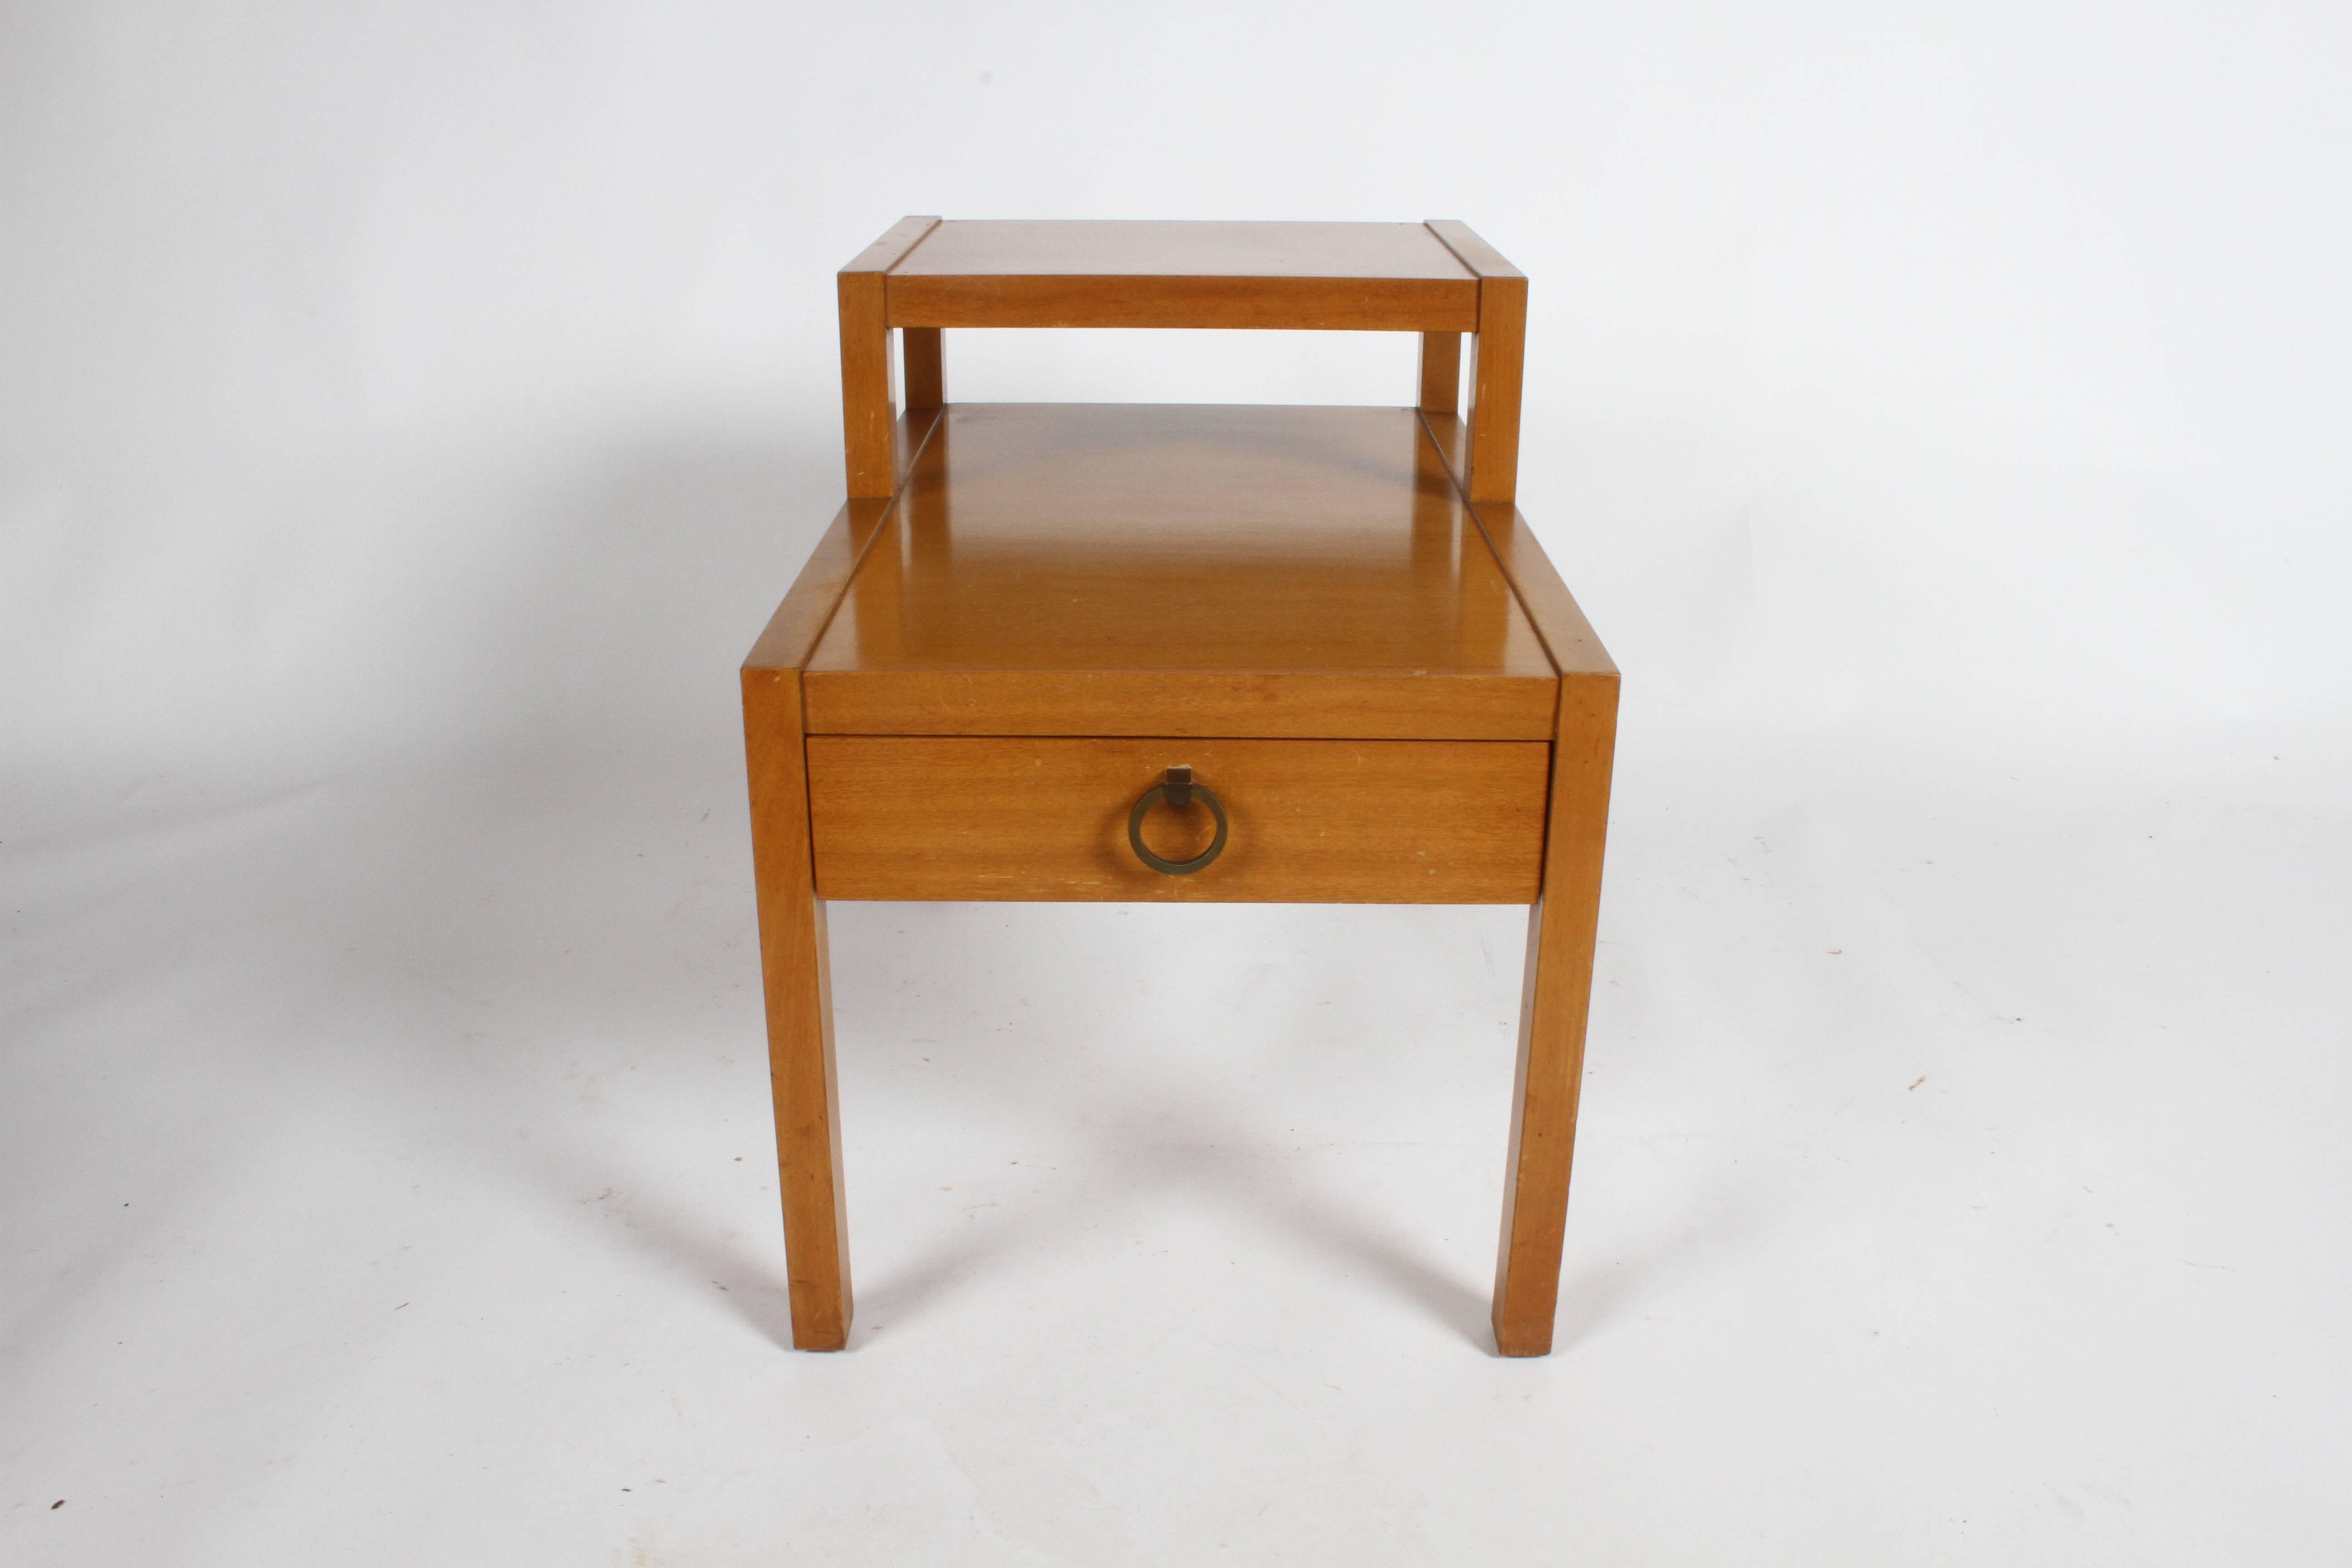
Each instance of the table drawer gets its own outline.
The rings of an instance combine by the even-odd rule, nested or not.
[[[1550,748],[1540,742],[811,735],[806,743],[816,892],[834,900],[1201,900],[1338,902],[1530,903],[1538,897]],[[1172,765],[1189,765],[1228,817],[1227,844],[1214,861],[1192,874],[1172,875],[1145,866],[1129,845],[1130,808]],[[1172,862],[1192,858],[1212,843],[1213,813],[1198,799],[1185,811],[1156,805],[1140,826],[1147,849]]]

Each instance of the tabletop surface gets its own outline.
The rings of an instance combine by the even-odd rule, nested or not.
[[[890,269],[893,277],[1114,276],[1144,277],[1351,278],[1475,282],[1475,277],[1426,226],[1412,223],[950,220],[940,222]]]
[[[982,404],[952,405],[919,457],[891,520],[854,575],[847,598],[814,654],[810,669],[1306,669],[1552,677],[1554,670],[1412,410],[1349,407]]]

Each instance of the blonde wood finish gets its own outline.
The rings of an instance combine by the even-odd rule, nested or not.
[[[899,418],[894,447],[897,462],[894,477],[894,495],[902,489],[932,434],[943,423],[945,409],[941,407],[911,408]]]
[[[1134,220],[950,220],[892,268],[902,279],[945,276],[1001,280],[1037,275],[1126,278],[1225,277],[1272,282],[1297,279],[1441,281],[1472,297],[1480,268],[1460,258],[1453,240],[1439,237],[1428,225],[1399,222],[1308,222]]]
[[[1459,410],[1462,336],[1458,333],[1424,333],[1421,335],[1419,407],[1425,413],[1454,415]]]
[[[1476,327],[1478,285],[1474,272],[1423,226],[1409,224],[948,221],[893,269],[888,283],[888,321],[895,327],[1255,328],[1465,331]]]
[[[884,325],[881,274],[844,272],[837,276],[840,329],[846,491],[851,499],[887,499],[893,490],[891,478],[897,465],[893,437],[898,412],[897,369],[891,355],[888,331]]]
[[[1498,1350],[1507,1356],[1542,1356],[1552,1345],[1595,952],[1619,687],[1617,668],[1517,506],[1481,502],[1473,511],[1561,675],[1543,895],[1530,915],[1504,1215],[1492,1317]],[[1472,442],[1462,420],[1434,414],[1423,416],[1433,441],[1458,477]]]
[[[1516,495],[1527,302],[1527,277],[1464,224],[1454,220],[1428,220],[1425,226],[1480,278],[1478,321],[1473,351],[1470,427],[1471,447],[1465,488],[1472,501],[1511,502]]]
[[[858,564],[890,512],[888,500],[852,500],[846,502],[824,534],[744,662],[744,669],[799,673],[836,611]],[[900,422],[898,443],[910,463],[920,452],[938,420],[937,411],[919,412]]]
[[[1490,279],[1481,281],[1480,329],[1475,339],[1471,369],[1471,459],[1466,489],[1474,503],[1510,504],[1516,500],[1527,300],[1526,280]]]
[[[1456,219],[1424,220],[1423,226],[1474,275],[1483,279],[1497,278],[1525,280],[1525,275],[1465,224]]]
[[[1244,278],[1142,278],[1043,276],[1013,279],[893,278],[889,285],[889,319],[896,325],[1047,329],[1135,329],[1468,331],[1477,328],[1476,309],[1456,287],[1415,279],[1265,279]]]
[[[1542,895],[1530,915],[1503,1218],[1492,1319],[1498,1351],[1506,1356],[1543,1355],[1551,1350],[1591,988],[1619,684],[1613,673],[1564,677],[1553,763]]]
[[[889,509],[887,500],[850,500],[835,518],[751,651],[740,673],[761,959],[794,1344],[802,1349],[842,1349],[853,1312],[848,1267],[824,908],[815,890],[808,823],[802,669]],[[936,410],[913,416],[899,427],[900,447],[911,462],[938,422]]]
[[[746,662],[740,676],[764,993],[793,1340],[798,1349],[834,1350],[844,1347],[853,1310],[848,1268],[824,910],[815,893],[809,837],[799,668],[874,532],[885,503],[853,500],[838,514]]]
[[[1410,410],[1118,405],[950,405],[807,668],[812,732],[1122,734],[1325,738],[1548,740],[1555,709],[1555,670],[1417,416]]]
[[[891,355],[884,280],[890,268],[901,261],[940,221],[933,216],[903,218],[840,271],[837,278],[846,485],[851,499],[886,499],[892,494],[898,463],[894,442],[898,416],[897,368]]]
[[[1531,699],[1496,682],[1433,676],[1403,687],[1391,677],[1265,673],[985,671],[876,680],[870,689],[854,690],[834,675],[812,671],[808,673],[814,733],[1096,735],[1124,729],[1146,729],[1169,736],[1293,738],[1518,740],[1541,738]]]
[[[908,257],[940,225],[941,219],[933,214],[905,216],[880,236],[841,269],[845,272],[883,274],[904,263]]]
[[[1538,742],[1381,742],[810,736],[807,752],[817,890],[824,899],[1490,903],[1532,902],[1541,872],[1549,748]],[[1153,871],[1136,858],[1127,836],[1130,805],[1177,763],[1218,795],[1231,825],[1227,847],[1211,866],[1184,877]],[[1214,824],[1208,808],[1197,804],[1185,814],[1156,807],[1144,823],[1145,843],[1168,859],[1189,859],[1209,847]]]
[[[1591,976],[1618,693],[1617,671],[1515,506],[1527,279],[1465,225],[963,224],[908,218],[840,275],[845,463],[850,497],[741,673],[754,847],[795,1344],[838,1349],[852,1320],[822,894],[834,897],[1534,901],[1493,1321],[1503,1354],[1550,1349]],[[973,325],[1358,328],[1423,332],[1419,409],[947,408],[940,330]],[[1125,843],[1128,805],[1177,762],[1224,797],[1234,828],[1223,859],[1191,879],[1148,871]],[[1189,856],[1207,838],[1208,815],[1160,810],[1146,831],[1158,854]],[[908,410],[898,416],[890,331],[900,331]],[[1461,333],[1474,333],[1467,418],[1461,412]]]
[[[852,499],[838,512],[744,662],[744,669],[799,675],[801,667],[832,617],[859,561],[888,512],[888,501]]]
[[[814,893],[799,718],[799,683],[796,670],[745,669],[742,678],[752,834],[771,1068],[793,1339],[798,1349],[835,1350],[845,1346],[852,1313],[824,909]]]
[[[1617,676],[1618,670],[1552,563],[1543,552],[1523,513],[1515,506],[1478,505],[1472,508],[1483,533],[1513,586],[1515,594],[1538,632],[1552,662],[1565,676],[1578,674]],[[1440,416],[1424,416],[1433,443],[1454,473],[1459,474],[1467,445],[1466,431],[1459,419]]]
[[[906,405],[909,410],[939,408],[945,401],[942,353],[942,332],[940,329],[908,328],[901,331]]]

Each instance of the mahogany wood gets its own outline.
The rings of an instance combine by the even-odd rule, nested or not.
[[[1541,868],[1550,748],[1539,743],[811,735],[806,748],[817,889],[824,899],[1488,903],[1533,902]],[[1192,875],[1164,875],[1138,860],[1127,837],[1130,805],[1177,763],[1219,796],[1231,826],[1227,846],[1213,864]],[[1158,807],[1145,821],[1146,844],[1168,859],[1187,860],[1208,847],[1214,825],[1206,806],[1181,813]]]

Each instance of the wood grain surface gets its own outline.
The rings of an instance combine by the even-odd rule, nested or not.
[[[844,1348],[854,1309],[850,1284],[824,909],[814,892],[796,669],[750,667],[741,675],[757,906],[793,1343],[803,1350]]]
[[[1463,224],[947,223],[923,216],[896,225],[839,275],[845,469],[850,495],[741,671],[757,888],[795,1345],[839,1349],[852,1319],[824,898],[1533,903],[1493,1321],[1502,1354],[1539,1355],[1551,1348],[1591,989],[1618,700],[1617,671],[1515,504],[1528,280]],[[1358,328],[1423,333],[1416,409],[945,405],[941,331],[949,326]],[[1150,869],[1129,845],[1129,805],[1179,763],[1221,798],[1231,826],[1223,857],[1191,877]],[[1181,860],[1208,842],[1210,811],[1156,808],[1144,827],[1154,854]],[[1471,334],[1467,411],[1462,409],[1462,334]]]
[[[945,404],[942,331],[938,329],[909,328],[901,330],[904,391],[905,405],[909,411],[935,409]]]
[[[812,732],[1124,734],[1549,740],[1556,671],[1415,412],[1402,409],[1211,406],[957,405],[949,406],[807,666]]]
[[[1486,903],[1531,903],[1540,875],[1549,747],[1531,742],[1246,741],[1165,738],[894,737],[811,735],[806,747],[817,887],[825,899]],[[1220,797],[1231,823],[1227,847],[1212,866],[1186,877],[1153,871],[1136,858],[1126,835],[1130,805],[1173,765],[1184,765]],[[1146,845],[1168,859],[1187,859],[1207,847],[1214,826],[1209,811],[1197,804],[1187,814],[1157,807],[1145,822]]]
[[[1472,349],[1469,451],[1463,477],[1472,501],[1511,502],[1516,496],[1522,393],[1528,282],[1526,275],[1459,220],[1428,220],[1425,226],[1480,278],[1479,317]]]
[[[1199,328],[1467,331],[1476,327],[1478,286],[1475,273],[1424,226],[1412,224],[1066,221],[950,221],[943,223],[894,268],[887,282],[888,321],[897,327]]]
[[[1551,661],[1563,674],[1617,675],[1618,669],[1561,576],[1542,548],[1523,512],[1514,505],[1473,505],[1479,527],[1545,646]],[[1433,443],[1457,476],[1466,458],[1467,434],[1460,419],[1434,414],[1423,416]]]
[[[1450,415],[1459,412],[1462,334],[1449,332],[1423,332],[1420,339],[1419,407],[1425,413]]]
[[[890,278],[887,287],[887,320],[899,327],[1467,331],[1476,329],[1475,284],[1406,279],[1075,277],[1049,276],[991,278]]]
[[[891,355],[885,285],[886,274],[940,223],[936,216],[911,216],[899,221],[839,271],[837,281],[846,491],[851,499],[887,499],[893,492],[898,464],[894,439],[898,416],[897,367]]]
[[[1620,683],[1613,674],[1564,677],[1552,773],[1541,900],[1530,913],[1504,1211],[1491,1319],[1499,1352],[1507,1356],[1543,1355],[1552,1347],[1591,988]]]
[[[852,499],[837,512],[745,661],[740,678],[756,898],[793,1334],[796,1348],[823,1351],[844,1348],[854,1310],[849,1271],[824,908],[815,892],[808,825],[802,667],[820,637],[889,509],[885,500]],[[937,409],[912,413],[898,426],[897,446],[911,462],[940,420]]]
[[[1138,220],[947,220],[891,268],[901,279],[943,276],[993,278],[1036,275],[1148,277],[1318,278],[1345,279],[1418,279],[1473,287],[1479,271],[1456,255],[1454,244],[1421,223]]]

